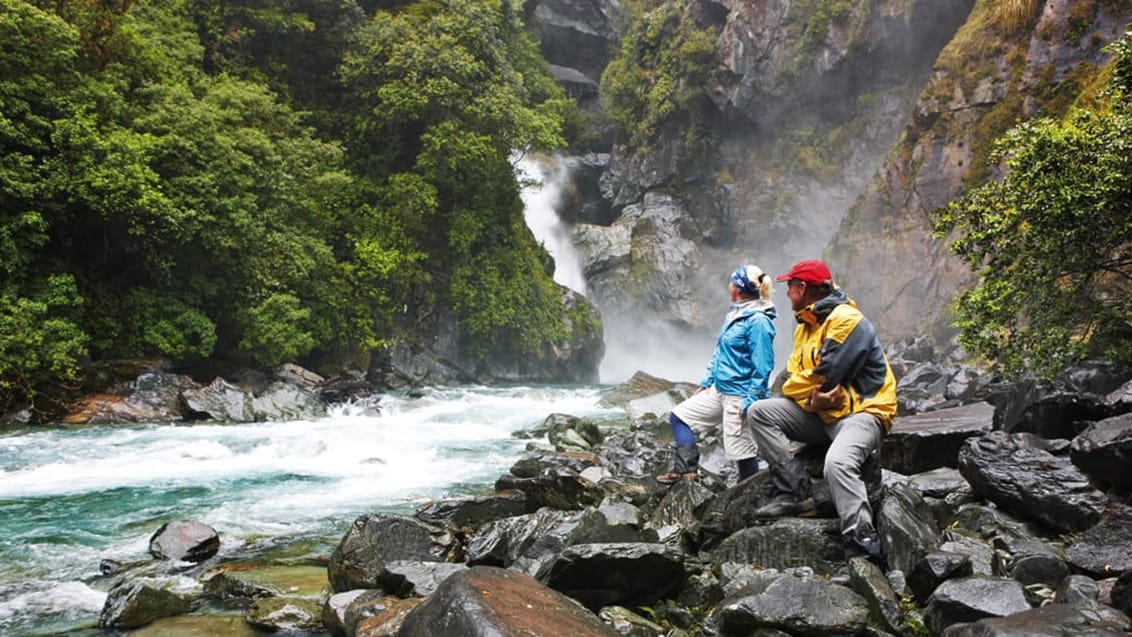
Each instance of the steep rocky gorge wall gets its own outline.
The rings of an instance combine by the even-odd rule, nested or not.
[[[1064,112],[1083,80],[1107,59],[1100,49],[1119,34],[1129,18],[1127,2],[1051,0],[1035,4],[1035,17],[1009,30],[993,21],[991,0],[856,0],[852,2],[700,0],[686,9],[717,34],[715,64],[704,88],[710,101],[696,130],[674,127],[644,147],[630,148],[616,139],[607,152],[569,159],[577,165],[575,198],[563,203],[563,215],[573,222],[592,300],[602,309],[608,357],[631,357],[622,374],[634,366],[674,378],[696,379],[725,306],[726,275],[739,263],[754,262],[774,273],[801,258],[824,257],[832,264],[835,276],[872,318],[887,341],[928,333],[941,343],[950,336],[947,308],[971,275],[932,234],[927,214],[995,173],[984,164],[991,141],[1019,118]],[[543,39],[544,54],[557,66],[596,81],[592,51],[575,65],[559,20],[554,40]],[[779,348],[787,349],[792,322],[785,297],[780,297]],[[677,359],[671,368],[650,368],[641,361],[657,346]],[[594,2],[587,16],[612,23],[618,5]],[[567,15],[554,0],[542,0],[538,16]],[[590,24],[587,47],[593,47],[592,33],[612,32]]]
[[[996,25],[985,2],[974,13],[941,55],[898,144],[892,149],[878,174],[845,217],[828,250],[829,259],[859,303],[883,318],[880,327],[891,339],[926,333],[941,341],[949,336],[948,309],[957,291],[970,283],[971,272],[948,251],[946,242],[933,238],[929,214],[962,194],[967,187],[995,175],[985,158],[992,140],[1017,121],[1037,116],[1059,116],[1109,57],[1101,49],[1121,35],[1129,20],[1129,3],[1047,0],[1032,21],[1012,33]]]

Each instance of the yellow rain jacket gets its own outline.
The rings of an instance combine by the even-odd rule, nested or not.
[[[794,347],[787,364],[788,377],[781,391],[808,412],[815,412],[810,403],[812,391],[819,386],[824,393],[838,385],[842,387],[843,402],[839,407],[815,413],[827,424],[831,424],[852,413],[865,412],[875,415],[886,430],[890,430],[897,410],[896,380],[872,325],[840,289],[835,289],[830,295],[795,313],[798,324],[794,336]]]

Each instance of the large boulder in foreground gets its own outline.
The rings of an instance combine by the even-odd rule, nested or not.
[[[541,637],[616,636],[616,632],[601,622],[599,618],[574,600],[541,584],[528,575],[492,566],[476,566],[451,576],[424,602],[410,612],[405,618],[398,633],[399,637],[434,637],[438,635],[460,635],[464,637],[513,637],[536,635]]]

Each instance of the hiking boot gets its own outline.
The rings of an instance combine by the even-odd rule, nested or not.
[[[815,514],[815,504],[812,497],[800,497],[791,493],[779,493],[768,502],[754,511],[753,515],[757,518],[766,519],[790,516],[802,517]]]
[[[656,480],[658,483],[669,485],[674,484],[682,480],[694,480],[698,478],[698,473],[694,472],[683,473],[673,472],[668,472],[657,475]]]
[[[656,480],[662,484],[674,484],[683,479],[694,479],[698,477],[698,467],[700,454],[696,445],[676,445],[672,469],[657,476]]]
[[[887,565],[878,534],[871,528],[859,529],[854,533],[843,537],[844,556],[847,561],[855,557],[864,557],[883,570],[887,571]]]

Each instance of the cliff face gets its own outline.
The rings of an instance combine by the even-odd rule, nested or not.
[[[1108,58],[1100,49],[1118,37],[1130,17],[1128,3],[1049,0],[1032,19],[1012,30],[996,22],[988,6],[978,7],[942,53],[902,135],[867,189],[848,211],[827,250],[830,261],[858,302],[878,316],[878,328],[891,339],[928,334],[942,341],[950,336],[948,309],[958,290],[971,283],[969,270],[948,251],[946,240],[932,238],[929,213],[962,194],[968,186],[996,176],[997,170],[987,165],[986,154],[994,139],[1016,121],[1037,116],[1060,116]]]
[[[928,333],[940,344],[950,338],[948,307],[971,275],[949,252],[946,242],[932,237],[928,214],[997,172],[985,162],[993,140],[1022,118],[1063,113],[1106,57],[1101,48],[1118,36],[1130,16],[1129,4],[1112,0],[1048,0],[1034,3],[1033,15],[1002,19],[1004,3],[987,0],[700,0],[689,7],[699,24],[717,33],[714,71],[704,80],[707,96],[697,128],[674,126],[643,147],[613,146],[608,156],[585,162],[577,193],[600,193],[601,202],[583,199],[570,205],[594,301],[603,310],[608,351],[617,352],[617,338],[637,335],[651,322],[711,334],[730,270],[740,263],[754,262],[773,274],[802,258],[825,257],[838,280],[873,319],[886,341]],[[778,328],[788,334],[793,321],[786,310]],[[659,242],[651,250],[635,249],[642,241]],[[597,186],[586,179],[602,164]],[[575,211],[603,210],[600,218]],[[632,317],[619,327],[617,316]]]

